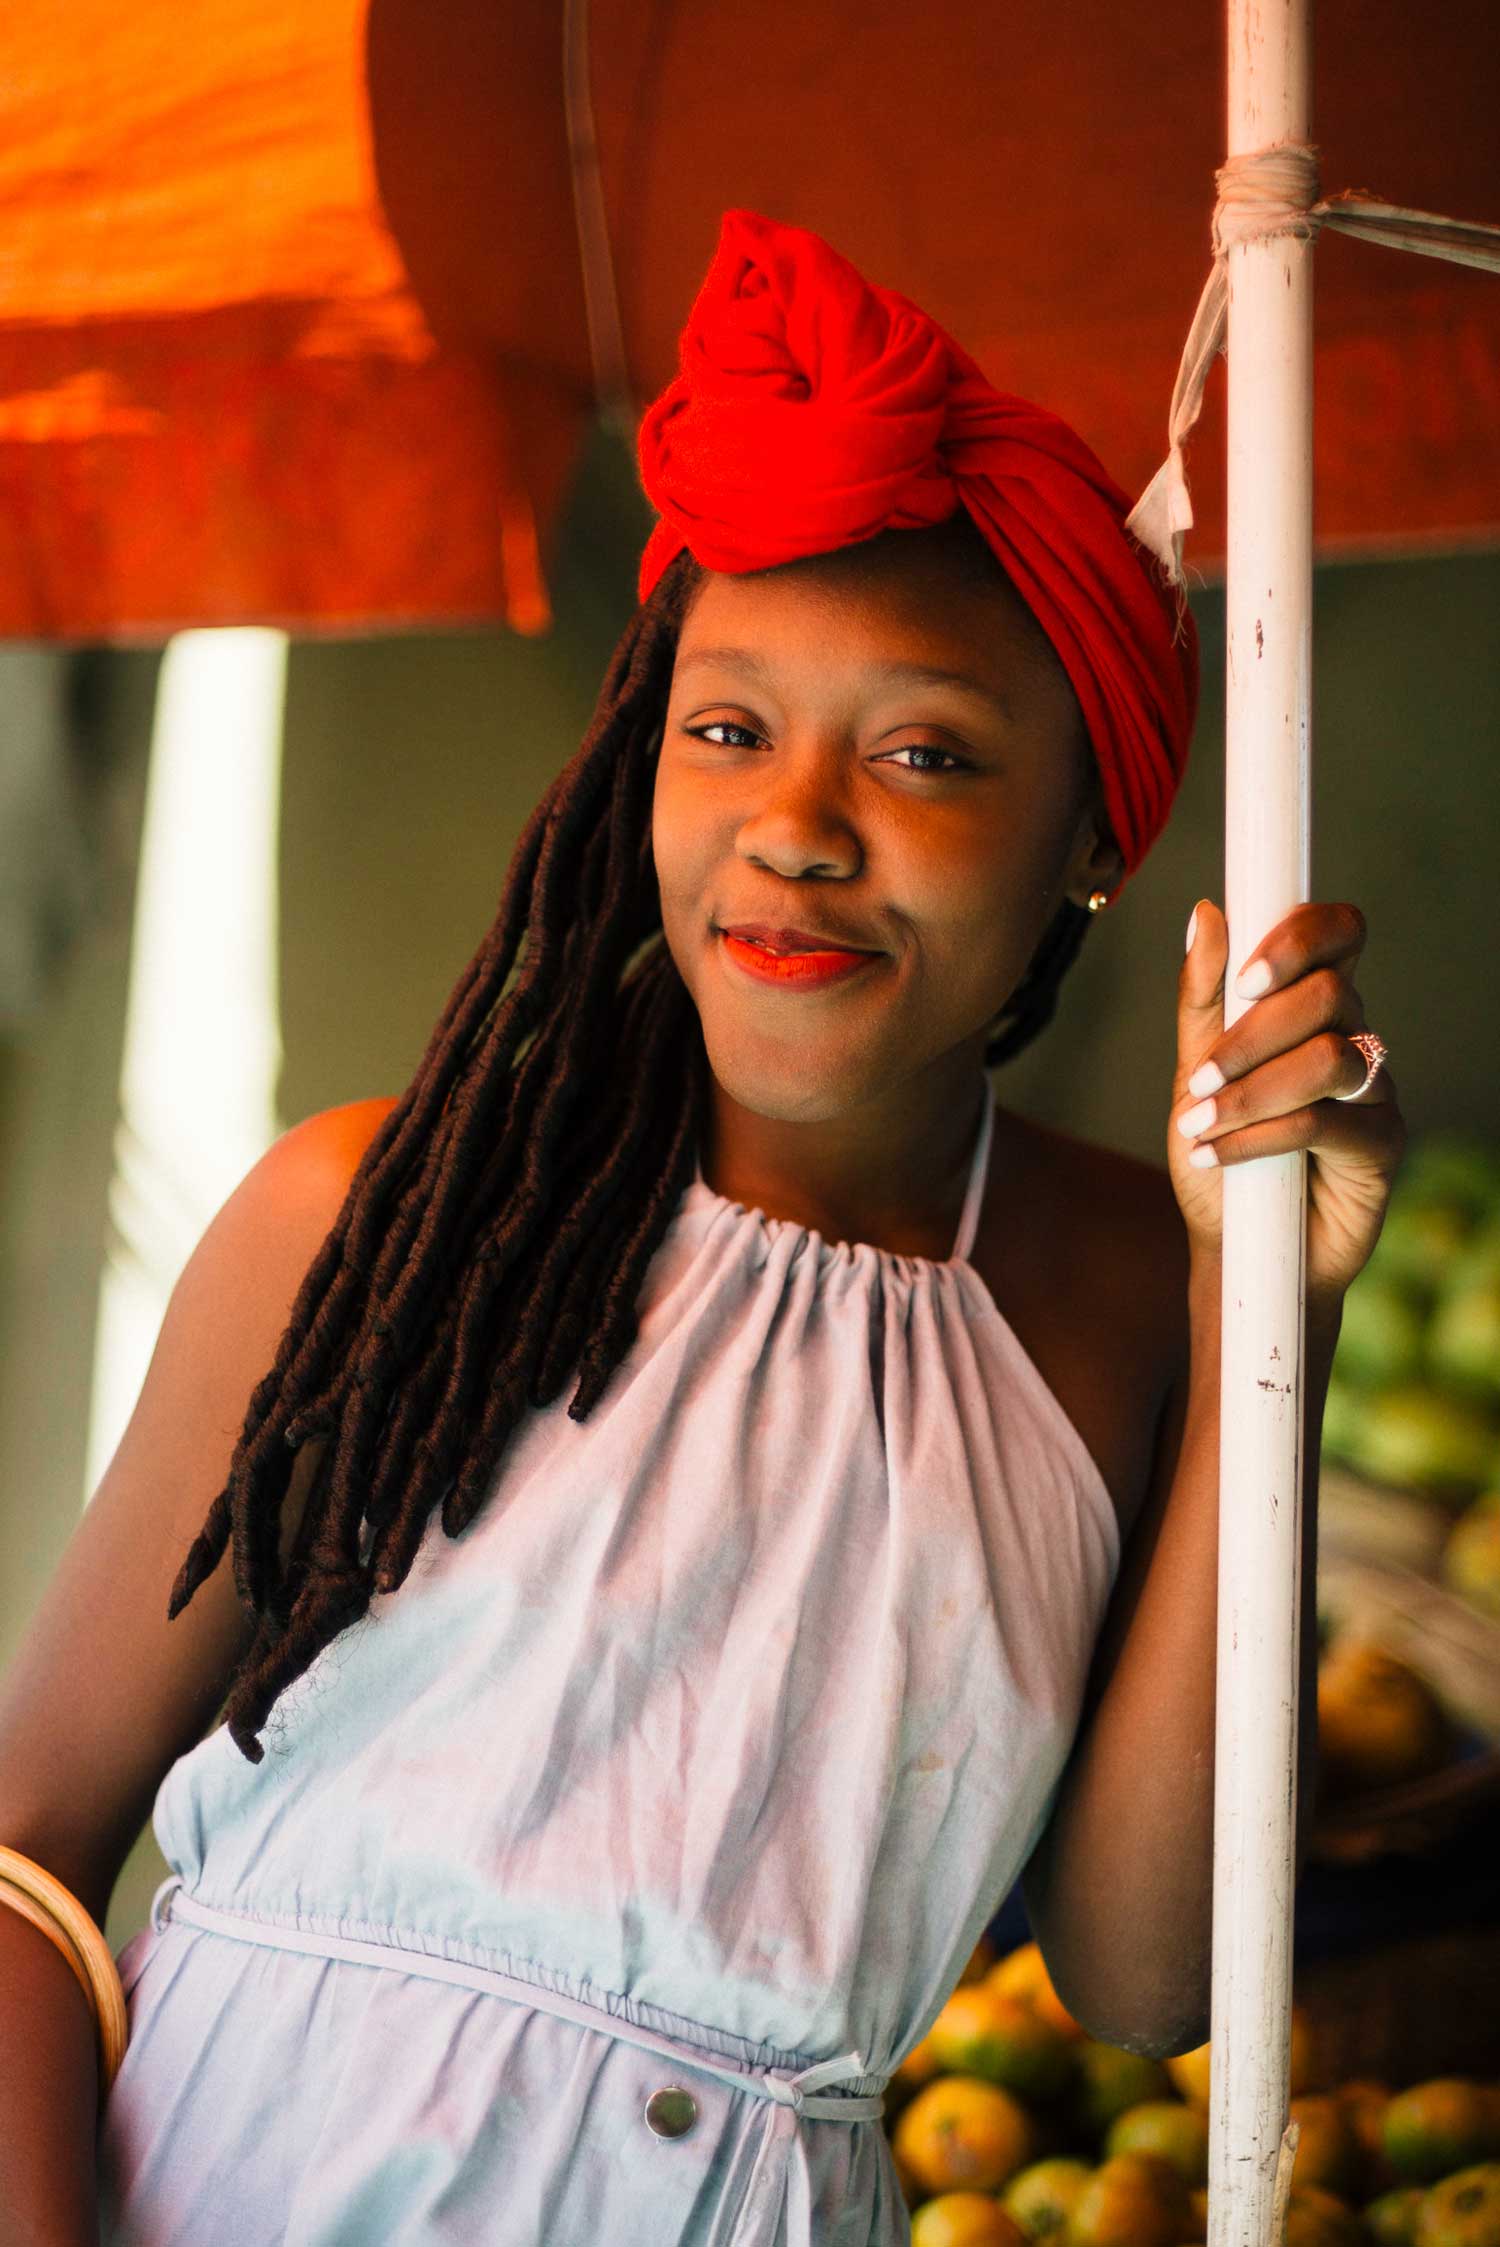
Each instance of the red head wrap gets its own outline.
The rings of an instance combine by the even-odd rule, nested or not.
[[[680,340],[680,373],[645,413],[638,436],[641,481],[660,518],[642,554],[638,595],[643,601],[684,545],[710,570],[743,573],[867,540],[889,528],[927,528],[966,508],[1051,641],[1078,698],[1095,752],[1114,833],[1131,874],[1164,824],[1185,765],[1198,694],[1198,645],[1191,617],[1123,524],[1131,502],[1082,439],[1054,413],[994,388],[960,346],[912,301],[871,283],[816,233],[735,208],[724,213],[718,246]]]

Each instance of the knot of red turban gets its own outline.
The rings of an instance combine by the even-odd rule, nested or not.
[[[1198,646],[1192,620],[1149,553],[1123,527],[1131,502],[1080,436],[1053,412],[996,389],[952,337],[906,297],[872,284],[815,232],[732,208],[680,341],[680,372],[646,412],[639,433],[640,480],[660,518],[644,549],[638,581],[642,601],[684,546],[709,570],[741,573],[844,547],[892,529],[931,527],[965,507],[1053,644],[1081,705],[1127,875],[1134,872],[1165,821],[1185,767],[1198,694]]]

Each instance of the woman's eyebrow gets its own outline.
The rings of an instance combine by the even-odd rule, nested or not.
[[[892,661],[878,667],[882,675],[893,682],[914,685],[940,685],[957,687],[989,703],[1009,723],[1013,721],[1013,712],[1001,694],[966,674],[941,667],[906,661]],[[771,688],[775,682],[769,665],[752,649],[727,645],[699,646],[680,656],[675,667],[679,673],[703,666],[737,669]]]

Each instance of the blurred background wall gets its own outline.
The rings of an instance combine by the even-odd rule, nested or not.
[[[513,843],[542,786],[577,746],[634,595],[635,564],[649,519],[627,455],[602,434],[584,458],[552,571],[557,627],[541,641],[490,630],[296,643],[289,648],[277,856],[282,1129],[322,1107],[403,1088],[456,978],[492,921]],[[148,649],[63,650],[13,644],[0,648],[7,717],[0,741],[0,825],[6,836],[0,1046],[0,1664],[9,1661],[84,1505],[91,1374],[103,1260],[122,1251],[109,1211],[136,878],[160,652]],[[1359,979],[1370,1022],[1387,1040],[1412,1134],[1454,1126],[1500,1138],[1500,1081],[1489,1014],[1496,953],[1490,916],[1500,811],[1500,554],[1322,567],[1316,577],[1313,895],[1357,901],[1371,928]],[[1093,928],[1048,1032],[995,1080],[1001,1102],[1082,1137],[1163,1162],[1184,924],[1199,895],[1222,901],[1223,598],[1211,585],[1193,592],[1205,659],[1202,716],[1174,818],[1120,904]],[[148,1828],[117,1889],[106,1933],[116,1949],[139,1927],[163,1866]],[[213,947],[214,929],[183,929],[182,942]]]

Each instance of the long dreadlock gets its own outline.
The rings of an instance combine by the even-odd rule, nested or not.
[[[576,1374],[569,1417],[585,1419],[635,1338],[639,1287],[691,1175],[708,1106],[708,1067],[696,1010],[665,945],[650,837],[655,762],[679,629],[703,572],[684,552],[633,616],[613,653],[583,745],[542,796],[512,855],[495,923],[454,989],[412,1082],[372,1136],[328,1234],[307,1270],[270,1370],[253,1391],[224,1488],[213,1501],[170,1592],[169,1619],[180,1613],[232,1543],[235,1587],[258,1627],[229,1684],[222,1718],[248,1761],[263,1760],[259,1734],[278,1698],[327,1644],[405,1580],[436,1508],[451,1539],[480,1511],[508,1438],[528,1407],[548,1405]],[[1092,916],[1065,899],[985,1048],[989,1066],[1011,1059],[1045,1027]],[[298,1447],[324,1439],[293,1548],[281,1565],[281,1515]]]

